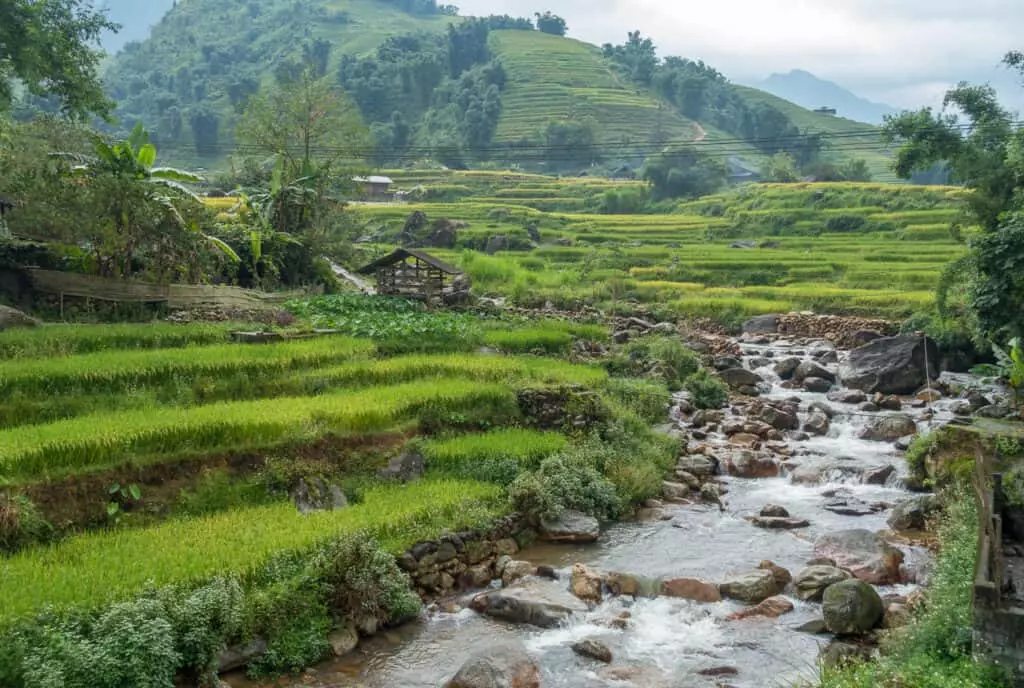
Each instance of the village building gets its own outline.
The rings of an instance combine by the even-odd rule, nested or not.
[[[390,177],[384,176],[373,175],[365,177],[354,177],[353,181],[361,185],[364,196],[373,199],[384,199],[389,197],[391,187],[394,182]]]
[[[377,294],[422,301],[430,305],[452,305],[468,301],[470,287],[469,278],[459,269],[421,250],[406,248],[401,248],[359,269],[358,274],[375,276],[377,284]]]

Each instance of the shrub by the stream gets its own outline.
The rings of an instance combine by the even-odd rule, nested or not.
[[[700,362],[698,356],[677,339],[668,337],[645,337],[630,342],[618,352],[605,361],[606,367],[612,375],[631,377],[651,377],[661,380],[672,389],[679,389],[686,378],[700,369]]]
[[[517,511],[536,517],[555,517],[565,509],[574,509],[591,515],[603,520],[613,520],[621,511],[621,501],[614,485],[601,474],[580,451],[560,453],[543,461],[537,470],[520,475],[509,488],[510,500]]]
[[[971,653],[972,613],[972,589],[977,552],[978,512],[973,492],[962,483],[949,489],[944,500],[950,506],[937,534],[941,545],[923,607],[908,626],[894,633],[883,647],[883,654],[878,661],[833,668],[823,668],[821,672],[821,688],[997,688],[1007,685],[1000,670],[974,659]]]
[[[728,400],[728,388],[721,380],[711,374],[704,368],[686,378],[683,386],[691,395],[692,404],[700,409],[718,409],[723,407]]]
[[[665,384],[659,381],[629,378],[610,378],[605,385],[613,398],[635,413],[644,420],[652,424],[659,424],[667,421],[671,395]]]

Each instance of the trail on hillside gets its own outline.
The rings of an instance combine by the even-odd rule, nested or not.
[[[707,138],[707,132],[703,128],[699,122],[694,121],[693,125],[696,131],[696,135],[694,139],[695,143],[701,142]]]

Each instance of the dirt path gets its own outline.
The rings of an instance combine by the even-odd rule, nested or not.
[[[706,139],[707,133],[703,128],[698,122],[694,121],[693,124],[696,134],[693,142],[700,142]]]

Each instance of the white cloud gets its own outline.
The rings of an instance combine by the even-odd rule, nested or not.
[[[1012,49],[1024,49],[1024,3],[1019,0],[771,0],[718,0],[712,3],[681,0],[548,0],[539,7],[535,0],[456,0],[464,13],[532,15],[534,11],[549,9],[567,18],[572,36],[594,43],[623,41],[628,30],[637,29],[654,40],[662,53],[704,60],[734,79],[745,81],[767,77],[769,73],[800,68],[836,82],[864,96],[902,107],[937,104],[945,88],[961,80],[998,80],[999,91],[1009,105],[1024,110],[1024,90],[997,65],[1003,54]]]

